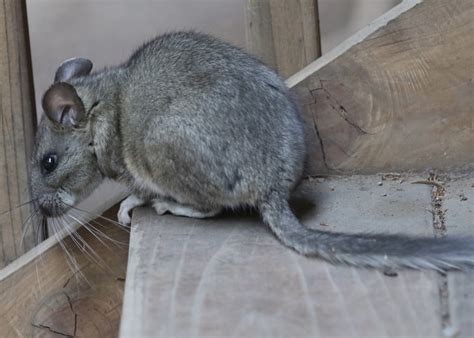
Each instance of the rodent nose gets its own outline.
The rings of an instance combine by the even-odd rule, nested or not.
[[[39,209],[42,215],[47,217],[51,217],[52,215],[51,210],[46,207],[45,206],[40,204],[39,207]]]

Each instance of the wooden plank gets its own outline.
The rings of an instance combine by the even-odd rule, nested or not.
[[[474,336],[474,272],[462,274],[460,273],[452,273],[448,274],[449,305],[450,315],[450,323],[451,325],[448,332],[453,336],[461,338],[470,338]]]
[[[458,177],[452,177],[446,182],[444,195],[439,201],[444,218],[443,223],[447,236],[453,235],[460,236],[474,236],[474,185],[474,171],[472,173]],[[474,337],[474,271],[463,273],[449,272],[447,278],[447,286],[444,295],[447,299],[446,306],[448,315],[446,319],[445,326],[446,336],[450,335],[459,338],[467,338]]]
[[[247,48],[250,52],[259,57],[271,67],[277,70],[282,76],[286,77],[293,74],[314,60],[321,55],[321,50],[319,32],[319,24],[317,0],[296,0],[292,1],[278,0],[248,0],[246,11],[246,32]]]
[[[440,336],[441,327],[437,277],[433,272],[400,271],[396,277],[389,277],[375,271],[330,265],[320,260],[303,257],[281,245],[255,215],[241,214],[226,214],[213,219],[199,220],[168,215],[158,216],[150,209],[140,209],[134,213],[123,313],[120,332],[120,337],[168,337],[172,336],[195,337],[225,336],[246,337],[327,337],[331,336],[356,337],[396,337],[400,336],[421,337]],[[342,218],[335,213],[346,203],[354,203],[361,181],[342,178],[338,180],[305,181],[295,196],[294,209],[307,226],[318,226],[325,221],[325,229],[341,231],[374,231],[381,227],[377,220],[381,213],[388,213],[387,231],[400,232],[402,228],[396,222],[397,218],[404,219],[407,205],[418,205],[410,212],[415,220],[409,232],[420,234],[432,233],[429,214],[424,211],[431,201],[428,187],[401,186],[415,189],[403,199],[396,198],[378,205],[377,211],[369,215],[349,207]],[[365,204],[376,203],[380,189],[397,195],[400,182],[393,182],[393,189],[380,188],[375,181],[362,179],[367,190],[360,191],[359,203]],[[354,191],[348,194],[350,186]]]
[[[474,7],[471,0],[406,0],[398,6],[323,57],[291,77],[287,82],[300,97],[307,128],[310,155],[308,173],[341,172],[371,173],[385,171],[423,170],[429,167],[447,170],[472,168],[474,161],[474,119],[472,109],[474,102],[472,76],[473,72],[472,51],[474,47]]]
[[[276,59],[271,18],[269,15],[270,11],[270,0],[253,0],[247,1],[246,16],[246,40],[247,48],[250,52],[259,57],[269,66],[274,69],[278,68]]]
[[[26,14],[26,6],[25,1],[1,0],[0,5],[0,162],[0,214],[30,199],[30,194],[28,184],[28,169],[33,143],[35,121],[34,104]],[[27,219],[31,212],[30,205],[25,206],[11,211],[0,216],[0,267],[8,263],[32,247],[34,243],[32,231],[28,233],[22,246],[21,242],[22,232],[22,225]]]
[[[78,269],[74,271],[68,265],[64,251],[53,236],[31,251],[0,271],[0,337],[42,337],[47,336],[116,337],[118,332],[125,272],[127,260],[127,247],[118,248],[109,241],[104,241],[110,248],[106,247],[85,229],[81,228],[78,232],[103,261],[107,269],[91,262],[87,255],[77,248],[70,237],[64,240],[64,244],[77,259]],[[100,219],[101,226],[96,225],[103,233],[116,241],[127,243],[129,234],[110,222]],[[106,212],[105,216],[115,218],[117,207]]]

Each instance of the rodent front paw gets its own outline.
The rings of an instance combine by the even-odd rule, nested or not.
[[[130,214],[132,210],[136,207],[144,204],[144,201],[137,197],[133,195],[131,195],[121,202],[119,210],[117,216],[119,223],[123,224],[124,225],[130,225],[131,223],[131,218]]]
[[[125,225],[130,225],[131,223],[131,218],[129,214],[129,211],[131,210],[127,210],[120,208],[120,209],[117,215],[118,220],[120,224]]]

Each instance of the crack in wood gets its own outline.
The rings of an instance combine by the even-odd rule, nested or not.
[[[53,329],[51,326],[32,322],[31,325],[34,327],[47,330],[51,332],[62,336],[69,337],[77,337],[78,319],[78,315],[74,309],[73,304],[73,302],[70,295],[65,291],[61,293],[66,297],[67,303],[68,304],[71,311],[74,316],[74,322],[72,331],[73,333],[71,334],[65,333],[58,330]]]
[[[426,182],[433,182],[433,186],[431,191],[432,209],[432,224],[435,237],[442,237],[446,236],[445,211],[443,207],[443,200],[445,193],[445,186],[439,182],[437,176],[434,172],[431,172]],[[449,304],[449,294],[447,273],[438,272],[438,289],[440,309],[440,317],[442,334],[447,330],[452,327],[452,322]]]
[[[64,292],[64,296],[65,295],[67,299],[71,310],[74,315],[74,322],[73,337],[76,337],[77,329],[77,323],[78,315],[75,311],[73,307],[72,301],[71,298],[67,292]]]
[[[349,118],[349,114],[346,108],[335,98],[333,96],[324,86],[323,80],[320,80],[320,87],[309,90],[314,98],[314,92],[318,91],[322,91],[325,93],[328,100],[328,103],[333,110],[347,123],[351,126],[355,128],[358,132],[364,135],[375,135],[367,131],[361,127]]]
[[[449,296],[448,281],[447,274],[438,272],[438,288],[440,304],[441,330],[444,332],[452,327],[452,323],[450,310],[449,305]]]
[[[38,324],[32,323],[32,326],[36,328],[43,329],[50,331],[52,333],[66,337],[74,338],[75,336],[68,334],[55,330],[48,326],[42,324]]]
[[[314,116],[313,117],[313,126],[315,130],[316,134],[320,144],[323,162],[325,167],[328,169],[330,169],[330,168],[327,161],[327,157],[323,140],[316,123]]]
[[[327,157],[323,140],[316,122],[316,118],[315,118],[314,114],[311,114],[313,123],[313,128],[320,145],[323,162],[324,165],[326,169],[330,169],[330,168],[327,161]],[[309,90],[310,94],[311,95],[313,99],[315,104],[316,104],[316,98],[313,92],[313,90]]]
[[[329,81],[325,80],[319,79],[319,86],[308,90],[313,100],[313,104],[317,104],[317,100],[316,91],[322,91],[326,95],[329,106],[348,124],[352,127],[356,129],[360,134],[365,135],[371,135],[375,134],[367,131],[354,122],[349,118],[349,113],[346,108],[335,99],[332,95],[324,86],[323,81]],[[316,136],[318,140],[320,145],[323,162],[326,169],[331,169],[328,163],[328,156],[326,150],[326,145],[321,133],[318,127],[314,114],[311,114],[313,125],[313,129]],[[336,144],[336,145],[345,155],[349,157],[349,155],[347,151],[343,149],[340,145]]]
[[[444,210],[443,205],[443,201],[445,193],[445,189],[443,185],[437,181],[437,177],[435,173],[431,173],[427,181],[428,182],[433,182],[433,186],[431,194],[432,205],[433,211],[433,229],[435,237],[442,237],[446,236],[447,231],[445,221],[445,214],[446,210]]]
[[[79,273],[88,267],[91,266],[92,263],[90,261],[83,266],[79,268],[79,269],[75,271],[71,271],[73,274],[67,279],[62,288],[65,289],[69,284],[74,277],[76,279],[76,283],[78,283],[79,279],[78,280],[77,274]]]

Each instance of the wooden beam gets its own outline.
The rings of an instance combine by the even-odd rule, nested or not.
[[[317,0],[247,0],[246,15],[246,33],[247,47],[250,52],[259,57],[271,67],[277,70],[282,76],[286,77],[294,73],[318,58],[321,54],[321,49],[319,31],[319,21]]]
[[[110,248],[108,248],[86,229],[82,228],[78,232],[104,263],[100,265],[95,264],[88,255],[78,248],[70,237],[66,238],[63,243],[77,261],[78,268],[73,270],[68,264],[66,254],[57,239],[66,237],[67,231],[57,234],[58,238],[50,238],[31,251],[0,271],[0,337],[42,337],[47,336],[116,337],[118,332],[128,251],[126,247],[119,248],[109,241],[102,239]],[[96,220],[103,225],[93,224],[107,236],[116,241],[128,243],[129,234],[112,223],[101,219]],[[117,207],[106,212],[105,216],[115,218]],[[72,231],[77,230],[77,225],[73,225]]]
[[[9,0],[0,0],[0,214],[30,199],[30,194],[28,184],[28,166],[32,150],[35,121],[35,115],[30,56],[25,1]],[[27,235],[23,244],[21,242],[22,226],[31,212],[29,205],[25,206],[0,215],[0,267],[7,264],[26,251],[34,245],[34,239],[31,230]]]
[[[309,150],[308,174],[332,172],[342,173],[346,172],[371,173],[385,171],[423,170],[429,168],[444,170],[460,170],[474,167],[474,127],[473,116],[474,96],[472,52],[474,48],[474,7],[471,0],[406,0],[399,5],[321,58],[288,79],[287,83],[299,95],[307,127]]]
[[[387,276],[378,271],[335,266],[317,259],[304,257],[283,246],[261,222],[256,215],[231,213],[204,220],[168,215],[159,216],[150,208],[141,208],[134,211],[120,337],[384,337],[388,336],[431,337],[438,336],[441,330],[437,276],[435,272],[399,271],[397,276]],[[405,184],[401,186],[412,193],[398,192],[381,202],[377,176],[367,179],[354,177],[350,179],[305,180],[295,194],[293,207],[306,226],[332,231],[353,232],[373,232],[382,229],[394,233],[404,232],[419,235],[432,235],[431,216],[425,209],[431,206],[430,188]],[[363,212],[353,205],[340,212],[340,205],[362,201],[369,211]],[[384,189],[396,191],[400,186],[400,182],[384,182]]]
[[[452,273],[448,274],[448,285],[450,320],[451,328],[450,326],[452,337],[472,337],[474,334],[474,322],[473,318],[474,314],[474,272],[465,273]]]

